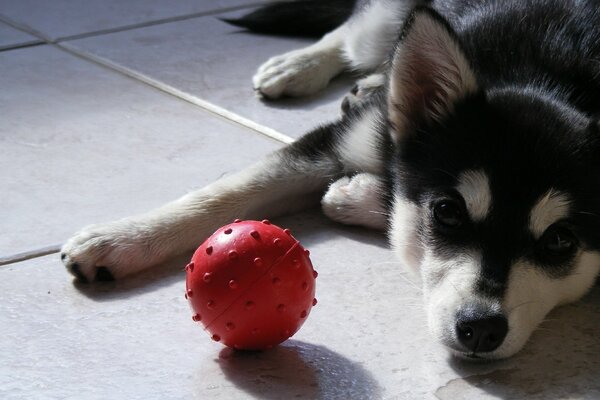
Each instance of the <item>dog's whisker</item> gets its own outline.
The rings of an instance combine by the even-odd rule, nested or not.
[[[401,274],[400,275],[397,275],[406,282],[410,284],[411,286],[417,290],[422,293],[423,291],[423,289],[418,285],[405,276]]]

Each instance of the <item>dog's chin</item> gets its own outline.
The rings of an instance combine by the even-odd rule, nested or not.
[[[502,360],[512,357],[515,354],[520,350],[511,351],[507,351],[502,349],[502,347],[494,351],[490,352],[474,352],[461,350],[445,345],[450,354],[454,357],[461,360],[466,360],[470,362],[490,362]]]
[[[469,361],[470,362],[491,362],[506,359],[510,357],[519,351],[507,351],[501,347],[494,351],[490,352],[480,352],[466,351],[462,349],[460,345],[450,345],[447,343],[443,343],[444,347],[447,349],[451,356],[456,358],[456,359]]]
[[[495,361],[500,360],[507,357],[500,357],[496,356],[492,353],[480,353],[460,351],[451,348],[447,348],[452,356],[458,359],[476,363],[480,363],[491,362]]]

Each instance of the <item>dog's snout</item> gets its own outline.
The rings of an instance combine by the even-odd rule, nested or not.
[[[494,313],[486,312],[478,309],[468,308],[460,311],[457,315],[456,326],[456,332],[459,342],[470,351],[475,352],[490,352],[498,348],[504,340],[508,331],[508,322],[505,316],[499,313]]]

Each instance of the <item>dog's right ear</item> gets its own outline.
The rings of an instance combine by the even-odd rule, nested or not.
[[[407,22],[401,39],[394,53],[390,75],[388,106],[389,120],[392,127],[392,137],[395,143],[400,141],[403,136],[408,134],[421,124],[433,120],[440,120],[453,111],[455,102],[477,91],[478,87],[475,76],[453,31],[440,15],[428,8],[418,8]]]

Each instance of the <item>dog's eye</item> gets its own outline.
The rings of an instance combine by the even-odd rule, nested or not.
[[[454,228],[458,227],[462,224],[463,220],[463,212],[460,206],[457,201],[448,199],[444,199],[446,200],[441,200],[435,203],[433,207],[433,215],[437,223],[445,227]]]
[[[553,225],[546,230],[540,239],[541,244],[545,253],[551,256],[567,256],[573,253],[576,249],[578,245],[577,239],[571,231],[563,227]]]

